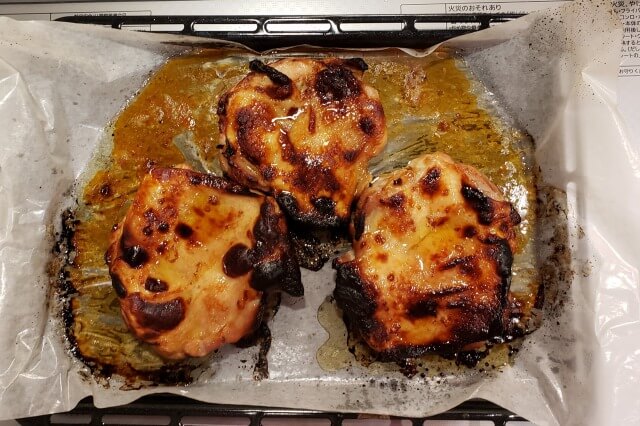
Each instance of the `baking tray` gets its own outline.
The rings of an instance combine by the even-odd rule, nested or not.
[[[369,15],[347,16],[247,16],[240,17],[218,16],[68,16],[57,19],[60,21],[107,26],[118,29],[135,29],[154,32],[163,32],[227,40],[240,43],[258,51],[303,44],[325,47],[369,48],[374,47],[392,47],[425,48],[457,36],[476,31],[520,17],[522,14],[448,14],[444,15]],[[107,424],[135,424],[142,420],[146,424],[181,425],[188,422],[188,417],[209,418],[240,418],[252,426],[259,426],[263,419],[317,419],[333,426],[341,425],[344,420],[372,417],[358,414],[299,409],[218,404],[209,404],[174,395],[158,394],[142,398],[128,405],[99,409],[94,406],[92,398],[85,398],[70,412],[54,418],[50,415],[18,419],[19,423],[26,426],[69,424],[102,425]],[[526,420],[488,401],[474,399],[466,402],[444,413],[424,418],[384,417],[389,419],[403,420],[402,424],[423,425],[426,420],[454,420],[490,422],[497,426],[504,426],[509,422]]]

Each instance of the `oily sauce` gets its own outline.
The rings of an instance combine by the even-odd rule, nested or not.
[[[217,172],[216,158],[219,147],[216,107],[219,96],[245,76],[252,56],[237,50],[203,50],[184,56],[171,59],[156,72],[137,96],[128,103],[112,123],[100,153],[89,167],[74,215],[73,256],[66,266],[68,279],[74,290],[67,308],[73,319],[67,332],[77,354],[97,372],[116,373],[135,379],[145,378],[155,382],[171,382],[171,377],[185,378],[188,374],[151,374],[166,371],[168,366],[184,373],[195,365],[190,361],[172,366],[149,347],[134,338],[120,316],[118,300],[111,284],[104,258],[112,228],[125,214],[143,175],[155,166],[172,166],[195,161],[179,147],[189,145],[199,163],[191,166]],[[364,80],[379,90],[388,125],[389,143],[387,149],[372,165],[374,175],[402,166],[410,159],[424,152],[443,151],[459,161],[475,166],[488,176],[520,211],[523,221],[519,228],[518,251],[527,254],[531,249],[535,234],[536,169],[529,161],[533,148],[531,140],[501,119],[491,106],[481,101],[482,89],[464,68],[463,63],[441,50],[423,58],[413,58],[399,52],[374,52],[363,56],[369,66]],[[535,302],[538,286],[535,264],[530,256],[515,255],[513,288],[526,316]],[[333,288],[333,283],[327,283],[328,294]]]

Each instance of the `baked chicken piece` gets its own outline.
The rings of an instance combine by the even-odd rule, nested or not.
[[[377,179],[363,193],[357,205],[352,228],[354,249],[333,262],[338,275],[334,295],[349,321],[373,350],[394,359],[420,356],[429,350],[449,354],[504,335],[510,323],[509,292],[516,226],[521,217],[495,186],[475,168],[457,163],[445,154],[437,153],[413,160],[404,168]]]
[[[384,114],[377,90],[363,83],[362,76],[369,66],[361,59],[346,59],[330,58],[317,60],[305,58],[287,58],[266,65],[256,59],[250,63],[251,72],[234,87],[220,98],[218,109],[222,148],[220,156],[223,170],[232,179],[253,189],[257,189],[273,195],[291,219],[304,224],[325,227],[336,227],[348,223],[352,201],[368,183],[371,177],[367,168],[368,161],[382,150],[386,142],[386,127]]]
[[[273,289],[282,289],[295,296],[303,295],[300,271],[289,246],[285,219],[274,199],[251,193],[243,187],[214,176],[195,172],[185,168],[154,168],[143,180],[129,210],[121,223],[114,227],[109,248],[105,256],[125,322],[138,338],[154,346],[158,353],[169,359],[203,356],[226,343],[233,343],[250,333],[260,324],[263,292]]]

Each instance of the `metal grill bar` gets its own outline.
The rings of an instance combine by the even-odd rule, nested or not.
[[[257,16],[243,17],[215,16],[70,16],[59,18],[60,21],[101,25],[120,29],[127,28],[158,32],[165,32],[221,39],[242,43],[256,50],[263,50],[303,43],[327,47],[399,47],[424,48],[451,38],[514,19],[523,15],[513,14],[493,14],[471,15],[396,15],[354,16],[272,17]],[[217,31],[208,29],[213,26],[219,28]]]
[[[152,416],[156,418],[162,416],[170,418],[169,426],[178,426],[182,424],[182,419],[186,417],[241,417],[249,419],[251,426],[259,426],[263,418],[273,417],[284,418],[297,418],[328,419],[332,426],[341,426],[344,419],[357,419],[359,414],[326,412],[313,410],[282,408],[270,408],[251,406],[208,404],[173,395],[160,394],[143,398],[124,406],[99,409],[94,406],[91,398],[84,399],[69,414],[91,416],[90,423],[83,423],[95,426],[103,425],[103,417],[118,415]],[[451,420],[490,421],[496,426],[503,426],[512,421],[525,421],[524,419],[492,403],[482,400],[470,400],[444,413],[425,418],[391,417],[393,419],[403,419],[410,420],[413,426],[422,426],[425,420]],[[51,425],[50,416],[41,416],[17,420],[21,424],[27,426]]]

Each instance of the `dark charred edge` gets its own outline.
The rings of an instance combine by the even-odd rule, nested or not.
[[[500,292],[499,296],[503,307],[506,306],[511,283],[511,276],[513,260],[513,255],[510,247],[508,243],[505,239],[494,237],[488,237],[482,242],[491,245],[488,253],[496,262],[496,271],[501,280]]]
[[[371,361],[395,363],[401,367],[429,353],[436,354],[446,359],[455,360],[457,365],[462,365],[471,368],[475,367],[479,361],[485,358],[489,353],[494,344],[502,344],[514,341],[531,332],[524,327],[513,327],[509,329],[509,333],[495,336],[490,333],[483,338],[478,337],[475,341],[484,343],[484,349],[468,350],[463,349],[474,339],[462,339],[456,342],[446,343],[440,343],[428,345],[398,346],[392,349],[378,352],[368,346],[362,332],[352,325],[351,318],[345,314],[345,321],[349,334],[349,342],[355,340],[365,346]]]
[[[76,250],[74,239],[76,226],[81,222],[75,218],[75,214],[71,209],[67,209],[61,213],[61,230],[59,235],[54,244],[53,253],[61,259],[60,269],[58,272],[57,288],[60,296],[65,297],[76,292],[76,290],[69,278],[68,266],[74,266],[72,257]]]
[[[350,335],[363,342],[370,352],[374,361],[401,363],[405,363],[409,360],[421,357],[429,353],[435,353],[447,359],[454,359],[461,364],[470,367],[475,366],[474,359],[480,360],[488,354],[473,354],[477,351],[466,351],[462,349],[471,342],[479,342],[483,341],[488,344],[494,341],[505,342],[515,339],[520,333],[506,336],[502,334],[494,335],[491,330],[480,335],[475,335],[471,338],[460,338],[455,341],[425,345],[417,345],[397,346],[392,349],[381,351],[376,351],[367,344],[364,336],[373,336],[385,333],[384,328],[374,317],[377,306],[374,298],[367,295],[368,287],[360,278],[357,268],[353,262],[340,263],[336,258],[332,266],[337,270],[336,287],[333,294],[338,306],[344,313],[346,325]],[[496,314],[502,319],[502,310]],[[505,332],[502,327],[499,332]]]
[[[285,263],[284,268],[287,272],[288,280],[285,281],[282,286],[283,290],[290,295],[296,297],[300,297],[304,296],[304,288],[301,279],[301,271],[292,246],[289,242],[285,256]],[[288,237],[288,233],[284,234]]]
[[[493,200],[486,196],[479,190],[467,184],[463,184],[462,187],[461,192],[464,198],[470,205],[473,210],[476,211],[479,222],[484,225],[491,225],[494,218],[494,211]]]
[[[448,359],[455,356],[456,350],[455,346],[434,344],[432,345],[423,345],[399,346],[389,350],[377,352],[374,351],[378,360],[382,362],[403,362],[409,359],[419,358],[429,353],[436,353]]]
[[[256,240],[255,245],[251,250],[250,256],[253,261],[253,274],[251,278],[251,286],[260,291],[264,291],[274,288],[281,289],[291,295],[298,297],[304,294],[299,266],[291,248],[285,219],[273,199],[266,198],[261,206],[259,218],[254,226],[253,233]],[[274,260],[273,253],[279,253]]]
[[[540,238],[542,241],[541,234],[543,211],[544,211],[542,198],[540,196],[540,188],[537,186],[541,179],[540,175],[541,173],[540,169],[535,169],[536,184],[535,188],[536,196],[536,202],[534,203],[535,213],[535,217],[538,222],[538,226],[536,228],[538,229],[536,237]],[[547,300],[547,286],[546,282],[543,278],[542,272],[537,276],[539,277],[538,284],[538,290],[533,304],[533,308],[542,310]],[[539,250],[536,259],[537,263],[542,264],[545,262],[540,257],[540,252]],[[565,244],[566,247],[569,244]]]
[[[296,260],[288,249],[283,258],[273,261],[259,262],[254,268],[254,273],[251,279],[251,286],[255,289],[261,291],[267,291],[278,288],[295,297],[300,297],[304,295],[304,291],[300,277],[300,270]]]
[[[287,85],[291,85],[291,79],[283,73],[270,66],[265,64],[261,60],[253,59],[249,64],[249,69],[254,72],[263,74],[267,75],[274,84],[283,86]]]
[[[286,192],[282,192],[275,195],[275,197],[277,202],[291,220],[299,223],[318,227],[337,228],[345,226],[350,218],[342,218],[336,215],[334,209],[330,211],[326,208],[319,209],[316,207],[312,213],[303,213],[299,208],[298,202],[294,196]]]
[[[502,309],[493,307],[469,307],[466,311],[467,315],[483,321],[489,328],[481,327],[468,328],[464,326],[453,328],[451,338],[444,342],[436,342],[424,345],[398,345],[390,349],[378,352],[378,357],[381,361],[390,362],[397,362],[404,359],[418,358],[428,353],[434,353],[442,357],[449,359],[455,359],[460,352],[470,351],[466,349],[470,343],[484,343],[485,346],[490,345],[496,342],[504,342],[508,338],[503,334],[493,334],[490,328],[496,316],[502,319]]]
[[[357,210],[353,217],[354,231],[354,240],[356,241],[360,240],[361,237],[364,232],[366,217],[365,213],[361,210]]]
[[[265,322],[261,323],[257,332],[260,334],[258,355],[254,366],[253,377],[254,381],[261,381],[269,377],[268,354],[272,340],[271,330]]]
[[[281,295],[278,293],[267,295],[265,303],[266,308],[264,317],[259,330],[262,336],[259,343],[258,357],[254,366],[253,377],[255,381],[260,381],[269,377],[268,354],[272,341],[272,337],[271,332],[268,326],[269,321],[275,316],[279,309],[281,301]]]
[[[252,197],[258,197],[259,195],[252,192],[246,187],[218,176],[198,172],[191,170],[179,168],[169,168],[159,167],[151,170],[152,177],[161,181],[164,176],[183,175],[187,177],[191,185],[198,186],[202,185],[210,188],[224,191],[236,195],[240,195]]]
[[[266,293],[262,296],[260,311],[256,318],[252,331],[237,342],[235,343],[235,347],[244,348],[259,346],[258,355],[254,368],[253,375],[254,380],[260,381],[269,377],[268,356],[272,340],[271,332],[268,324],[278,311],[281,301],[281,295],[278,293]]]
[[[337,254],[349,241],[348,230],[346,226],[339,228],[322,228],[310,226],[304,226],[293,222],[289,224],[289,237],[293,254],[297,261],[299,266],[312,271],[319,271],[324,265],[324,264]]]
[[[492,341],[492,343],[502,343],[511,342],[517,339],[525,336],[531,333],[533,330],[529,329],[528,325],[526,321],[522,321],[522,315],[519,313],[515,313],[512,311],[507,311],[508,315],[506,316],[504,333],[500,336],[495,337]],[[518,319],[517,324],[512,321],[513,319]]]
[[[111,277],[112,286],[117,296],[121,299],[127,296],[127,292],[126,288],[123,284],[119,276],[114,273],[110,272],[110,279]],[[145,285],[146,287],[146,282]]]
[[[73,332],[74,318],[72,306],[72,297],[77,291],[70,278],[69,268],[73,266],[72,257],[76,249],[74,241],[75,230],[80,221],[75,218],[75,213],[70,209],[65,209],[61,215],[61,231],[54,245],[53,251],[58,257],[60,264],[54,284],[56,288],[56,296],[61,304],[61,315],[65,334],[68,344],[67,349],[74,357],[84,362],[83,357],[78,347],[78,343]]]
[[[57,296],[61,304],[61,313],[65,337],[67,341],[67,349],[71,355],[89,367],[92,372],[94,371],[92,360],[85,357],[79,349],[77,340],[73,332],[73,328],[75,320],[72,305],[72,297],[77,291],[70,278],[69,268],[73,266],[71,258],[76,249],[74,241],[75,228],[80,222],[75,218],[75,214],[70,208],[61,213],[61,231],[59,237],[54,246],[54,253],[60,256],[60,268],[57,277]]]
[[[355,58],[350,58],[343,60],[343,63],[348,66],[359,70],[363,72],[368,70],[369,68],[368,64],[364,61],[364,59],[357,57],[353,57]]]
[[[489,349],[484,351],[461,351],[455,354],[456,365],[463,365],[470,368],[474,367],[483,359],[489,354]]]
[[[513,255],[507,240],[492,236],[485,239],[483,242],[491,246],[487,250],[487,254],[496,261],[496,272],[501,281],[500,283],[498,297],[500,301],[499,311],[490,327],[489,334],[493,336],[495,341],[503,341],[507,335],[511,333],[510,326],[508,322],[509,313],[508,298],[511,282],[511,275],[513,259]]]
[[[90,369],[92,375],[98,378],[110,379],[114,376],[120,376],[124,378],[126,383],[121,389],[137,389],[142,386],[147,387],[152,387],[165,385],[172,386],[185,386],[193,383],[194,379],[192,374],[194,370],[198,369],[203,362],[197,364],[175,363],[164,365],[157,370],[147,371],[138,370],[127,364],[123,366],[118,366],[110,364],[106,364],[90,358],[82,357],[81,361]]]
[[[412,378],[417,372],[417,364],[421,363],[421,357],[430,353],[435,354],[445,359],[455,360],[457,365],[463,365],[467,367],[472,368],[477,365],[472,362],[475,358],[479,361],[488,355],[493,345],[490,341],[485,342],[485,350],[474,351],[470,350],[465,351],[461,349],[465,346],[463,345],[451,345],[437,344],[426,346],[414,346],[398,347],[393,350],[378,352],[372,349],[368,344],[360,332],[352,324],[349,317],[343,313],[343,319],[348,332],[347,339],[347,348],[363,366],[368,367],[372,362],[390,363],[394,363],[400,368],[400,372],[408,378]],[[508,342],[514,339],[502,339],[501,343]],[[474,352],[479,352],[479,354],[474,354]]]
[[[169,364],[171,365],[166,365],[157,370],[146,372],[134,370],[139,378],[145,381],[153,383],[155,385],[169,385],[184,386],[193,383],[194,379],[191,373],[199,366],[193,365]]]
[[[427,354],[432,353],[436,354],[446,359],[450,359],[470,361],[474,357],[473,353],[477,352],[481,353],[484,351],[466,351],[462,350],[466,343],[457,344],[443,344],[421,345],[397,347],[390,350],[379,352],[373,352],[377,361],[383,362],[404,363],[421,357]],[[478,363],[464,362],[459,363],[468,367],[473,367]],[[476,360],[479,361],[489,354],[487,352]]]
[[[336,286],[333,293],[335,299],[338,307],[343,311],[348,320],[349,325],[355,328],[362,335],[373,336],[386,333],[384,327],[375,319],[374,315],[377,308],[377,304],[374,295],[369,294],[373,288],[361,279],[358,269],[354,262],[340,263],[338,259],[334,259],[332,266],[337,272],[336,279]]]
[[[474,356],[479,360],[486,356],[472,355],[475,351],[463,350],[471,342],[484,342],[486,347],[490,347],[494,342],[504,343],[515,339],[518,335],[500,336],[493,337],[489,334],[483,333],[483,336],[475,336],[471,339],[463,338],[454,342],[438,343],[427,345],[417,345],[397,346],[392,349],[381,351],[376,351],[368,345],[364,336],[372,336],[367,330],[359,327],[359,319],[345,309],[338,299],[334,290],[337,304],[343,311],[345,324],[348,331],[348,342],[358,342],[367,352],[367,357],[372,362],[395,363],[402,367],[427,354],[434,353],[446,359],[459,360],[461,364],[470,367],[476,366],[471,361]],[[403,369],[402,373],[411,378],[412,369]],[[371,318],[364,318],[377,326],[377,322]],[[352,353],[356,348],[349,348]]]

